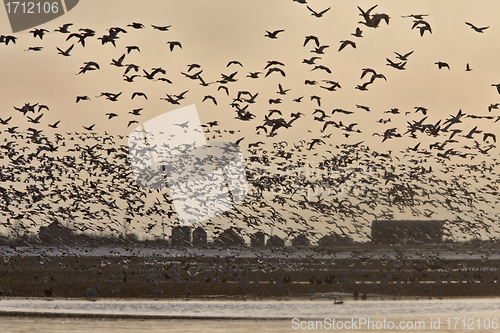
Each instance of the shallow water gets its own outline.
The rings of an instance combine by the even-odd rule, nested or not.
[[[360,332],[377,331],[391,331],[388,327],[393,323],[395,331],[436,332],[491,332],[500,331],[500,328],[492,329],[500,318],[500,299],[472,299],[422,300],[347,301],[341,305],[335,305],[331,301],[319,300],[263,301],[181,301],[177,300],[161,301],[129,301],[125,300],[111,301],[61,300],[3,299],[0,303],[0,312],[21,312],[26,315],[19,317],[3,317],[1,321],[2,332],[95,332],[99,333],[110,332],[223,332],[287,332],[309,330],[300,328],[322,328],[331,331],[332,320],[344,323],[358,323],[352,331]],[[416,326],[419,321],[420,329],[398,329],[400,324],[411,325]],[[67,318],[55,317],[63,314],[74,316]],[[81,315],[95,317],[82,319]],[[386,330],[382,326],[385,319]],[[38,316],[25,316],[30,313]],[[368,328],[368,321],[373,322]],[[487,331],[485,325],[491,327]]]

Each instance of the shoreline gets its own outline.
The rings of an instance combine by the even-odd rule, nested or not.
[[[98,313],[96,309],[87,311],[95,311],[93,312],[84,312],[72,309],[56,308],[58,309],[28,310],[0,310],[0,318],[36,318],[57,319],[61,318],[76,319],[119,320],[189,320],[222,321],[290,321],[298,316],[282,317],[273,317],[257,316],[255,317],[239,316],[202,315],[154,314],[140,313],[136,314],[126,313]],[[161,302],[165,303],[174,302],[178,303],[208,301],[199,299],[190,299],[182,301],[178,299],[168,299],[156,300],[142,299],[138,300],[134,299],[121,300],[98,299],[94,300],[76,299],[54,299],[50,300],[41,298],[34,298],[30,299],[13,297],[6,300],[8,301],[25,300],[44,301],[48,303],[60,301],[69,303],[73,301],[77,302],[94,303],[122,303]],[[471,297],[467,298],[459,297],[461,298],[432,299],[372,299],[365,302],[370,303],[379,303],[386,302],[397,303],[398,308],[406,301],[413,306],[415,300],[424,302],[433,301],[477,301],[482,299],[493,301],[498,301],[499,297]],[[285,300],[274,299],[258,300],[254,299],[244,300],[233,299],[229,300],[223,300],[227,303],[247,302],[264,303],[270,302],[281,303],[300,301],[307,301],[304,299],[291,299]],[[317,303],[328,303],[336,308],[345,309],[342,305],[335,305],[327,300],[319,299],[313,299]],[[303,320],[320,320],[325,319],[320,317],[307,317]],[[349,304],[363,302],[365,301],[348,301]],[[360,317],[357,315],[347,315],[348,317],[355,318]],[[335,318],[341,319],[346,315],[343,314]],[[4,300],[0,299],[0,306]],[[216,303],[221,300],[215,300]],[[373,315],[370,317],[378,317]]]
[[[9,317],[31,317],[53,319],[63,318],[86,319],[117,320],[203,320],[218,321],[222,320],[233,321],[289,321],[295,317],[284,318],[266,317],[249,317],[209,316],[187,316],[165,315],[147,315],[137,314],[139,315],[121,314],[73,313],[39,312],[20,311],[0,311],[0,318]]]

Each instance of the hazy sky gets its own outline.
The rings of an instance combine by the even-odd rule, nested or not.
[[[123,125],[129,122],[125,112],[138,107],[145,107],[144,117],[150,117],[176,108],[158,99],[166,94],[176,94],[189,89],[184,105],[196,104],[202,120],[208,121],[235,114],[224,100],[224,92],[216,90],[218,84],[203,87],[179,73],[187,70],[187,64],[200,63],[204,80],[210,82],[221,79],[220,73],[229,74],[237,70],[238,82],[229,85],[232,98],[240,89],[259,94],[256,106],[266,113],[267,99],[276,97],[278,83],[291,90],[280,106],[291,112],[301,111],[309,116],[317,105],[308,99],[310,95],[320,95],[325,109],[342,108],[355,111],[355,104],[371,106],[372,112],[338,117],[358,123],[361,130],[377,132],[387,127],[369,122],[388,116],[382,113],[392,108],[411,113],[416,105],[429,108],[429,121],[461,110],[467,113],[484,114],[489,104],[500,100],[497,91],[491,84],[500,82],[500,69],[496,66],[500,28],[494,25],[495,13],[500,5],[492,1],[479,1],[471,5],[471,1],[388,1],[379,3],[374,12],[386,13],[392,17],[388,26],[383,22],[376,30],[357,23],[361,18],[357,5],[366,10],[375,3],[344,1],[310,1],[309,6],[318,11],[331,7],[322,18],[313,17],[304,4],[286,1],[82,1],[71,12],[41,26],[51,31],[43,40],[35,39],[27,30],[17,34],[17,45],[2,45],[0,50],[2,86],[1,97],[2,113],[11,114],[13,105],[40,102],[52,108],[42,118],[46,122],[62,119],[60,128],[77,130],[83,124],[99,122],[100,127],[127,134]],[[134,63],[148,70],[155,66],[164,68],[173,85],[163,82],[150,82],[144,78],[137,78],[133,84],[123,81],[123,68],[109,66],[111,59],[118,59],[129,45],[138,45],[142,52],[127,54],[124,63]],[[87,47],[76,44],[69,57],[57,56],[56,46],[64,49],[77,42],[76,38],[65,41],[66,35],[52,31],[68,21],[73,23],[70,32],[84,27],[96,30],[96,36],[87,40]],[[302,47],[306,35],[317,35],[321,44],[330,46],[316,63],[331,68],[331,75],[322,70],[310,71],[313,67],[302,63],[303,59],[312,57],[312,42]],[[268,60],[277,60],[285,63],[286,79],[277,73],[256,80],[245,77],[249,72],[262,71]],[[387,82],[379,78],[367,91],[359,91],[353,88],[367,80],[360,80],[362,69],[368,67],[386,75]],[[109,43],[102,46],[96,38],[106,34],[106,29],[115,26],[126,28],[129,33],[121,35],[116,48]],[[432,33],[420,36],[417,29],[412,30],[413,19],[401,15],[430,14],[425,19],[432,25]],[[399,71],[386,65],[386,57],[396,61],[394,52],[404,53],[415,51],[409,58],[405,71]],[[338,81],[342,87],[335,92],[304,84],[305,79]],[[98,61],[102,70],[76,76],[84,61]],[[92,98],[106,91],[123,93],[118,102]],[[490,28],[480,35],[465,25],[465,21]],[[265,30],[285,29],[275,40],[264,37]],[[148,101],[129,99],[133,91],[144,91],[148,96]],[[4,11],[0,11],[0,31],[6,34],[9,30]],[[349,46],[337,53],[340,41],[346,39],[356,42],[356,50]],[[217,108],[210,102],[200,103],[208,93],[221,100]],[[170,52],[166,41],[181,41],[183,48]],[[75,95],[89,95],[91,102],[75,104]],[[173,25],[168,32],[154,31],[150,25]],[[145,23],[145,29],[136,30],[125,25],[134,22]],[[107,122],[105,112],[115,112],[124,115]],[[448,62],[451,70],[437,68],[436,61]],[[293,132],[294,137],[310,124],[307,120]],[[30,46],[44,46],[41,52],[23,51]],[[359,25],[363,31],[362,39],[351,35]],[[225,65],[232,60],[239,60],[244,67]],[[305,95],[303,103],[291,103],[292,98]],[[240,121],[227,124],[244,128],[247,124]],[[404,125],[409,118],[399,115],[390,118],[400,118]],[[467,62],[474,71],[464,72]]]
[[[166,102],[159,98],[189,90],[180,106],[195,104],[203,124],[217,119],[220,129],[240,131],[233,135],[225,133],[216,140],[234,142],[243,137],[242,148],[255,141],[265,142],[310,140],[332,132],[328,144],[363,142],[373,149],[398,151],[422,141],[422,147],[443,139],[424,137],[417,141],[408,137],[382,142],[382,138],[374,135],[395,126],[402,135],[406,130],[407,122],[423,118],[422,113],[415,113],[414,107],[420,106],[428,108],[426,123],[435,123],[457,113],[460,108],[466,114],[499,116],[500,110],[487,111],[490,104],[500,102],[500,96],[493,84],[500,83],[500,67],[498,63],[500,28],[497,17],[500,7],[498,1],[333,1],[311,0],[306,4],[318,12],[331,7],[321,18],[314,17],[305,5],[291,0],[143,1],[113,0],[83,0],[67,14],[39,27],[51,31],[40,41],[27,31],[16,33],[17,44],[0,45],[0,118],[13,117],[12,123],[24,121],[24,116],[12,107],[37,102],[49,106],[37,128],[49,133],[61,131],[82,131],[84,126],[95,124],[95,131],[126,135],[135,127],[126,128],[129,120],[144,121],[179,107]],[[124,64],[134,63],[140,66],[140,75],[154,67],[162,67],[173,84],[139,77],[132,84],[123,80],[124,67],[118,68],[110,65],[112,59],[117,60],[133,44],[141,48],[125,55]],[[267,138],[256,130],[270,109],[279,109],[287,121],[293,111],[305,114],[288,129],[279,129],[277,137]],[[200,64],[205,82],[220,81],[221,75],[236,72],[237,82],[227,84],[229,96],[215,83],[205,87],[183,75],[192,63]],[[259,95],[249,109],[257,117],[248,122],[235,119],[236,114],[230,103],[243,90]],[[326,120],[342,121],[346,125],[353,123],[363,133],[352,133],[347,139],[342,131],[329,128],[322,134],[323,123],[314,120],[313,112],[319,107],[331,117]],[[389,25],[382,21],[376,29],[357,23],[362,19],[358,6],[366,10],[378,3],[372,13],[387,13],[390,17]],[[97,35],[86,39],[86,47],[82,47],[75,37],[66,42],[67,35],[53,30],[71,21],[70,32],[76,32],[80,28],[92,28]],[[484,132],[498,133],[499,122],[468,119],[459,126],[465,134],[476,125]],[[354,88],[370,78],[360,79],[363,68],[371,68],[388,79],[378,79],[364,92]],[[97,37],[102,37],[110,27],[123,27],[128,34],[120,34],[115,47],[109,43],[103,46]],[[433,28],[420,37],[418,29],[412,29],[414,19],[401,17],[411,14],[428,14],[424,18]],[[387,58],[397,62],[395,52],[405,54],[412,51],[404,71],[387,66]],[[304,47],[305,36],[316,35],[322,45],[329,45],[324,54],[312,54],[313,42]],[[286,77],[276,72],[265,77],[269,60],[281,61]],[[76,75],[85,61],[96,61],[102,69]],[[320,56],[315,64],[329,67],[331,74],[301,62],[313,56]],[[0,34],[11,34],[4,9],[0,13]],[[95,97],[102,92],[122,93],[117,102]],[[319,86],[330,86],[321,80],[337,81],[342,87],[332,92]],[[58,56],[56,47],[65,50],[75,43],[69,57]],[[356,49],[349,46],[338,52],[342,40],[350,40],[356,43]],[[265,38],[266,31],[283,30],[275,39]],[[149,100],[131,98],[132,92],[145,92]],[[169,51],[168,41],[179,41],[183,47]],[[490,26],[482,33],[475,32],[465,21],[480,27]],[[334,108],[355,111],[350,115],[330,113]],[[135,108],[145,108],[139,118],[127,113]],[[171,25],[169,31],[153,30],[152,25]],[[92,101],[74,102],[78,95],[88,95]],[[144,23],[144,30],[128,27],[132,22]],[[277,94],[279,84],[290,91],[284,96]],[[257,80],[247,77],[249,72],[263,72]],[[44,46],[41,52],[24,51],[33,46]],[[268,99],[282,98],[282,104],[270,105]],[[357,27],[361,27],[363,38],[352,36]],[[46,125],[61,120],[58,129],[50,129]],[[206,95],[212,95],[219,102],[202,101]],[[312,94],[321,96],[321,107],[311,98]],[[439,69],[435,62],[446,62],[450,68]],[[305,80],[316,80],[320,84],[312,86],[303,84]],[[371,112],[356,108],[356,104],[370,106]],[[118,117],[107,120],[107,112],[118,113]],[[243,66],[227,65],[232,59],[241,62]],[[494,147],[489,156],[498,158],[498,148]],[[397,107],[402,114],[383,113]],[[473,142],[462,139],[457,148]],[[380,118],[392,120],[386,124],[377,123]],[[304,95],[300,104],[292,100]],[[473,71],[464,71],[468,62]]]
[[[496,66],[500,28],[494,24],[495,13],[500,5],[493,1],[440,1],[388,1],[379,3],[374,12],[387,13],[391,18],[389,26],[382,22],[376,30],[356,23],[361,19],[357,5],[366,10],[376,3],[344,1],[310,1],[309,6],[317,11],[332,7],[322,18],[313,17],[305,5],[289,1],[92,1],[82,1],[71,12],[41,26],[51,31],[42,41],[25,31],[15,34],[19,38],[16,45],[2,46],[0,55],[2,84],[1,100],[3,113],[11,113],[12,106],[28,102],[41,102],[51,107],[51,112],[44,115],[45,122],[63,118],[60,128],[77,129],[81,122],[103,121],[103,125],[125,131],[118,118],[106,124],[103,114],[108,111],[126,111],[144,105],[146,117],[176,108],[158,99],[168,93],[174,94],[191,89],[183,105],[196,103],[201,116],[209,122],[214,114],[234,113],[225,103],[217,107],[200,102],[207,93],[223,99],[223,91],[216,92],[217,84],[202,88],[181,74],[191,62],[199,63],[204,71],[202,75],[207,83],[220,79],[220,73],[229,74],[238,70],[237,83],[230,85],[233,95],[237,89],[260,93],[257,102],[265,108],[267,99],[275,97],[278,83],[290,89],[285,106],[290,112],[314,110],[316,102],[307,100],[309,95],[320,94],[324,105],[352,110],[358,104],[370,106],[373,112],[361,116],[379,120],[387,109],[396,107],[403,111],[413,111],[413,106],[426,106],[430,111],[430,119],[456,112],[461,108],[465,113],[484,114],[489,104],[497,102],[500,96],[490,84],[500,82],[500,69]],[[162,66],[173,83],[149,82],[143,77],[130,84],[122,80],[123,68],[108,66],[112,59],[118,59],[125,51],[126,45],[139,45],[142,52],[127,55],[124,63],[135,63],[147,69]],[[65,41],[66,36],[52,30],[67,22],[73,22],[70,32],[82,27],[94,28],[97,36],[87,39],[87,48],[76,44],[69,58],[57,55],[56,46],[65,49],[78,40]],[[302,63],[302,59],[311,57],[312,43],[302,47],[306,35],[317,35],[321,43],[330,46],[317,62],[331,69],[332,75],[320,70],[309,72],[312,67]],[[275,73],[268,77],[255,80],[244,77],[251,71],[262,71],[268,60],[278,60],[285,63],[286,79]],[[371,67],[386,76],[388,81],[378,80],[365,91],[354,90],[355,85],[365,82],[360,79],[362,68]],[[125,92],[117,103],[96,99],[89,103],[74,104],[75,95],[98,96],[102,91]],[[98,38],[111,26],[125,27],[128,33],[121,36],[115,48],[109,43],[101,47]],[[430,15],[424,18],[431,24],[433,32],[420,37],[417,29],[412,30],[413,19],[400,16],[419,13]],[[304,86],[304,79],[316,80],[329,79],[340,82],[342,88],[335,92],[329,92],[316,86]],[[405,70],[399,71],[386,65],[386,57],[396,61],[394,52],[405,53],[413,50]],[[83,61],[94,60],[102,65],[102,70],[76,76]],[[148,102],[129,100],[128,95],[135,90],[148,93]],[[465,25],[465,20],[479,26],[491,26],[482,35]],[[338,53],[339,41],[346,39],[356,42],[357,48],[348,47]],[[275,40],[264,37],[265,30],[285,29]],[[0,11],[1,32],[8,33],[9,29],[4,11]],[[179,40],[184,47],[170,52],[166,41]],[[132,22],[143,22],[147,28],[138,31],[126,26]],[[173,25],[168,32],[154,31],[150,25]],[[447,62],[452,70],[437,70],[436,61]],[[363,38],[350,36],[358,25],[363,29]],[[239,60],[245,67],[225,66],[230,60]],[[44,46],[41,52],[23,51],[30,46]],[[287,101],[302,95],[306,96],[302,104]],[[466,63],[470,63],[473,72],[464,72]]]

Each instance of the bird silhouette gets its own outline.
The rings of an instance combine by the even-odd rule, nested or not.
[[[397,55],[397,59],[401,60],[402,61],[406,61],[408,60],[408,56],[409,56],[415,52],[413,51],[407,53],[403,55],[402,55],[396,52],[393,52]]]
[[[305,63],[311,65],[315,64],[315,62],[317,59],[321,59],[321,57],[312,57],[309,59],[303,59],[303,63]]]
[[[351,47],[356,48],[356,44],[353,42],[349,40],[342,40],[344,41],[340,41],[341,45],[338,50],[339,51],[340,51],[346,47],[348,45],[353,46]]]
[[[420,35],[422,38],[426,30],[427,31],[432,34],[432,29],[429,23],[423,20],[419,19],[420,20],[415,20],[413,26],[412,24],[412,29],[417,28],[418,28],[420,32]]]
[[[474,30],[479,33],[483,33],[483,31],[489,28],[489,26],[485,27],[483,27],[479,28],[472,24],[468,22],[465,22],[465,24],[469,26]]]
[[[72,44],[69,48],[64,51],[63,52],[60,48],[56,47],[56,49],[57,49],[59,53],[57,54],[60,54],[64,56],[70,56],[70,54],[69,54],[73,48],[74,46],[74,44]]]
[[[7,36],[3,35],[0,35],[0,43],[5,43],[3,44],[8,45],[10,41],[11,42],[14,44],[16,44],[17,37],[12,36],[8,35]]]
[[[63,33],[70,33],[70,31],[68,31],[68,28],[74,24],[72,23],[68,23],[63,25],[57,29],[53,30],[56,31]]]
[[[353,33],[350,35],[360,38],[358,37],[363,37],[362,34],[362,30],[358,27],[357,26],[355,33]]]
[[[358,23],[364,24],[368,27],[377,28],[382,20],[384,20],[388,26],[390,18],[387,14],[377,14],[371,15],[371,11],[377,7],[377,4],[366,11],[366,12],[359,7],[360,6],[356,7],[361,11],[361,17],[362,15],[365,21],[359,21]]]
[[[54,128],[59,128],[57,127],[60,122],[60,120],[58,121],[53,124],[48,124],[49,127]]]
[[[34,38],[35,38],[38,36],[42,41],[44,34],[50,32],[47,30],[42,28],[42,29],[35,28],[35,29],[30,31],[30,33],[32,33]]]
[[[91,99],[89,97],[85,95],[86,96],[77,96],[76,99],[76,103],[77,103],[83,100],[88,101]]]
[[[126,46],[127,52],[128,55],[132,50],[138,50],[136,51],[140,52],[140,48],[137,46]]]
[[[445,62],[437,62],[434,64],[438,65],[439,70],[440,69],[444,68],[448,68],[450,71],[450,69],[449,65]]]
[[[141,92],[134,92],[131,97],[131,99],[133,99],[137,96],[141,96],[145,98],[146,100],[148,99],[145,93]]]
[[[324,54],[324,50],[330,46],[327,45],[322,45],[318,47],[311,51],[312,52],[319,54]]]
[[[180,42],[176,41],[168,41],[167,44],[169,45],[170,51],[173,51],[174,47],[177,46],[181,49],[182,49],[182,46]]]
[[[319,12],[314,11],[314,10],[307,5],[306,7],[307,7],[312,14],[310,15],[317,17],[317,18],[321,18],[323,15],[324,14],[328,11],[329,11],[331,7],[327,7],[329,8],[323,10]]]
[[[145,26],[141,23],[133,22],[133,23],[126,25],[130,27],[131,27],[135,29],[143,29]]]
[[[172,26],[170,25],[166,26],[162,26],[150,25],[155,29],[161,31],[169,31],[169,28]]]
[[[123,54],[118,60],[112,59],[112,61],[111,65],[113,65],[119,67],[123,67],[124,65],[123,66],[123,61],[125,57],[125,54]]]
[[[272,32],[266,30],[266,35],[264,36],[272,39],[277,39],[277,37],[278,33],[283,32],[285,31],[281,29],[280,30],[276,30]]]
[[[320,45],[320,43],[318,37],[317,37],[313,35],[308,35],[310,36],[306,36],[305,39],[303,46],[305,47],[308,43],[310,41],[316,42],[315,43],[318,48]]]

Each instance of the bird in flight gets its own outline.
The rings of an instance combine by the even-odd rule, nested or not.
[[[357,26],[355,33],[353,33],[350,35],[357,37],[363,37],[362,34],[362,30],[358,27]]]
[[[264,69],[266,69],[271,66],[279,65],[281,66],[285,66],[285,64],[279,61],[271,60],[272,61],[267,61],[267,64]]]
[[[332,73],[330,69],[328,67],[321,65],[316,65],[311,71],[317,70],[317,69],[326,71],[326,72],[330,74]]]
[[[365,83],[361,85],[357,85],[355,88],[355,89],[359,89],[361,91],[366,91],[368,90],[367,86],[372,83],[370,82],[365,82]]]
[[[75,37],[79,38],[79,40],[78,42],[82,44],[83,47],[85,47],[85,38],[89,37],[90,36],[86,34],[72,33],[66,38],[66,40],[67,42],[70,38]]]
[[[135,96],[141,96],[145,98],[147,101],[147,97],[145,93],[141,92],[134,92],[131,97],[132,100],[133,98],[134,100]]]
[[[306,36],[305,39],[303,46],[305,47],[309,41],[313,40],[319,48],[320,45],[319,41],[318,37],[317,37],[313,35],[308,35],[310,36]]]
[[[488,112],[491,112],[492,109],[498,109],[498,108],[500,105],[500,103],[496,103],[494,104],[490,104],[490,106],[488,108]]]
[[[450,69],[449,65],[445,62],[437,62],[434,64],[438,65],[438,68],[441,69],[444,67],[449,69],[450,71]]]
[[[131,120],[130,122],[129,120],[127,127],[130,127],[132,124],[137,123],[139,122],[135,120]]]
[[[76,99],[76,103],[77,103],[82,100],[87,100],[85,101],[89,100],[88,101],[91,99],[87,96],[77,96]]]
[[[132,24],[128,24],[127,26],[132,27],[135,29],[140,29],[144,28],[144,25],[141,23],[133,22]]]
[[[126,75],[122,75],[126,78],[123,79],[128,82],[134,82],[133,80],[135,79],[133,78],[140,77],[140,75],[132,75],[130,76]]]
[[[81,70],[80,71],[77,75],[79,74],[86,73],[86,71],[89,71],[96,70],[100,69],[99,65],[95,62],[91,61],[87,61],[89,62],[84,62],[85,66],[80,67]]]
[[[160,31],[168,31],[168,30],[171,26],[172,25],[164,26],[158,26],[152,25],[153,28]]]
[[[404,66],[405,66],[407,62],[400,62],[396,63],[387,58],[386,59],[388,62],[389,63],[385,65],[388,65],[399,70],[405,70]]]
[[[95,124],[92,125],[87,127],[86,126],[82,126],[83,128],[89,131],[90,131],[94,128]]]
[[[406,18],[411,17],[417,20],[421,20],[426,16],[430,16],[427,14],[409,14],[411,15],[403,16],[402,17],[402,18]]]
[[[491,137],[496,144],[496,135],[492,133],[483,133],[483,141],[486,141],[488,137]]]
[[[60,54],[64,56],[70,56],[70,54],[69,54],[73,48],[74,46],[74,44],[72,44],[66,51],[62,51],[60,48],[56,47],[56,49],[57,49],[59,53],[57,54]]]
[[[263,72],[250,72],[247,76],[247,77],[254,78],[258,78],[258,75],[262,73]]]
[[[365,20],[365,22],[361,21],[357,22],[373,28],[377,28],[382,20],[384,20],[388,26],[390,17],[386,14],[377,14],[371,15],[371,11],[378,6],[376,5],[375,5],[369,9],[365,12],[358,6],[357,8],[361,11],[360,17],[362,15]]]
[[[493,84],[490,86],[495,86],[496,87],[499,94],[500,94],[500,84]]]
[[[69,24],[65,24],[57,29],[53,30],[56,31],[63,33],[70,33],[70,31],[68,31],[68,28],[74,24],[71,23],[67,23]]]
[[[60,120],[58,121],[53,124],[48,124],[49,127],[53,128],[57,128],[57,127],[60,122]]]
[[[96,97],[106,96],[106,100],[107,99],[111,101],[117,101],[117,98],[123,93],[121,92],[116,94],[114,93],[104,92],[100,95]]]
[[[126,46],[127,52],[128,55],[132,50],[138,50],[136,51],[140,52],[140,50],[138,46]]]
[[[39,29],[35,28],[34,30],[30,31],[30,33],[33,33],[33,37],[36,38],[37,36],[41,39],[43,39],[43,35],[47,32],[48,33],[49,31],[45,29]]]
[[[125,57],[125,54],[123,54],[118,60],[112,59],[112,61],[111,65],[113,65],[119,67],[123,67],[124,65],[123,66],[123,61]]]
[[[174,47],[177,46],[182,49],[182,46],[180,42],[176,41],[168,41],[167,44],[169,44],[170,51],[173,51]]]
[[[319,139],[313,139],[312,141],[308,143],[309,145],[308,150],[311,150],[315,144],[317,144],[321,143],[325,144],[325,142],[323,140]]]
[[[37,124],[39,123],[39,121],[43,115],[42,113],[41,115],[40,115],[34,119],[28,116],[26,117],[30,120],[28,122],[34,123]]]
[[[321,46],[320,46],[311,51],[311,52],[319,54],[324,54],[324,50],[330,46],[328,45],[323,45]]]
[[[301,63],[305,63],[311,65],[315,64],[315,60],[320,59],[322,58],[320,57],[313,57],[315,56],[311,57],[310,59],[303,59],[303,62]]]
[[[351,47],[356,48],[356,44],[353,42],[349,40],[342,40],[344,41],[340,41],[341,45],[342,46],[340,46],[338,51],[340,51],[346,47],[348,45],[353,46]]]
[[[422,112],[424,116],[425,114],[426,116],[428,109],[424,107],[418,106],[419,107],[414,107],[415,111],[415,113],[420,112]]]
[[[212,100],[215,105],[217,105],[217,101],[216,100],[213,96],[209,95],[205,95],[202,101],[203,103],[204,101],[209,99]]]
[[[465,22],[465,24],[469,26],[474,30],[479,33],[483,33],[483,31],[489,28],[489,26],[485,27],[483,27],[479,28],[472,24],[468,22]]]
[[[360,108],[368,112],[370,112],[370,108],[366,106],[356,104],[356,107],[359,108]]]
[[[4,120],[3,121],[0,117],[0,124],[7,125],[8,123],[12,118],[12,116],[8,118]]]
[[[136,115],[140,115],[140,113],[143,109],[144,108],[140,108],[136,109],[132,110],[134,111],[129,112],[129,114]]]
[[[268,71],[265,76],[266,77],[273,72],[277,72],[281,74],[284,78],[286,76],[285,72],[281,69],[276,67],[271,67],[273,68],[269,68]]]
[[[427,22],[423,20],[415,20],[412,29],[417,28],[421,31],[420,32],[421,37],[424,35],[425,31],[430,31],[428,32],[432,34],[432,30],[430,24]]]
[[[227,65],[226,67],[230,67],[228,66],[235,64],[233,65],[238,65],[242,67],[244,66],[241,64],[241,62],[234,60],[232,61],[230,61]]]
[[[8,44],[11,40],[15,45],[17,37],[11,36],[0,35],[0,43],[5,43],[5,45],[9,45]]]
[[[394,52],[397,56],[396,58],[402,61],[407,61],[408,56],[410,56],[415,51],[412,51],[407,53],[403,55],[402,55],[396,52]]]
[[[276,30],[272,32],[266,30],[266,35],[264,36],[272,39],[277,39],[277,34],[281,32],[284,32],[284,30],[280,29],[281,30]]]
[[[310,15],[317,17],[317,18],[321,18],[323,15],[324,14],[329,10],[330,10],[331,7],[328,8],[321,11],[322,12],[317,12],[315,11],[307,5],[307,8],[313,13]]]

